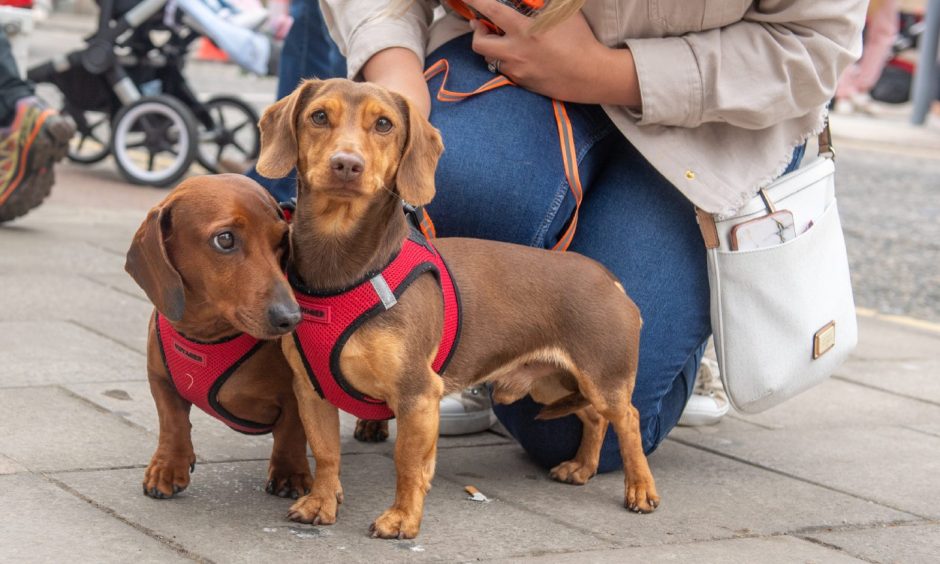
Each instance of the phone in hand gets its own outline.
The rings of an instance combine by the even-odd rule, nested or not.
[[[483,14],[466,4],[461,0],[447,0],[447,4],[453,9],[455,13],[468,20],[477,20],[494,33],[502,35],[503,31]],[[508,6],[520,13],[527,16],[532,17],[538,14],[545,7],[545,0],[496,0],[502,4]]]
[[[736,251],[759,249],[779,245],[795,238],[796,234],[793,214],[788,210],[779,210],[764,216],[744,222],[732,228],[730,236],[731,250]]]

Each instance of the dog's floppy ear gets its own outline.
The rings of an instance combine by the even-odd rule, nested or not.
[[[167,203],[152,209],[136,233],[126,256],[125,270],[145,292],[158,311],[172,322],[177,322],[183,317],[185,302],[184,289],[182,279],[170,260],[165,247],[166,230],[170,227],[171,210],[172,204]]]
[[[259,122],[261,137],[261,149],[256,168],[259,173],[268,178],[284,178],[295,165],[298,159],[297,130],[297,116],[308,96],[320,88],[323,80],[305,80],[292,93],[266,108]]]
[[[407,127],[407,137],[398,169],[396,180],[397,192],[402,199],[410,204],[417,206],[427,205],[433,199],[435,192],[435,172],[439,158],[443,151],[443,146],[440,134],[420,112],[403,96],[394,94]]]

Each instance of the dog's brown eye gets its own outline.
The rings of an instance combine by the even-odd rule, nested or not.
[[[233,233],[227,231],[218,234],[214,237],[213,242],[217,249],[224,252],[231,251],[235,246],[235,238]]]
[[[311,118],[314,123],[319,126],[323,126],[328,124],[328,117],[325,111],[321,110],[317,110],[312,114]]]
[[[384,117],[380,117],[376,122],[375,127],[376,131],[380,133],[385,133],[389,132],[392,128],[392,122],[388,118]]]

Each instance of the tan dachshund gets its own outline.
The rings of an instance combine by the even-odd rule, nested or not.
[[[359,326],[347,341],[338,359],[345,382],[361,394],[385,401],[398,419],[396,454],[397,484],[394,504],[371,524],[373,537],[410,539],[419,533],[424,501],[434,473],[441,396],[481,382],[491,382],[495,402],[510,403],[528,394],[544,405],[542,419],[575,413],[585,425],[577,456],[550,471],[556,480],[582,485],[596,473],[603,438],[609,422],[619,437],[625,473],[625,506],[637,512],[652,512],[660,501],[642,448],[638,413],[631,401],[636,376],[641,318],[638,310],[613,275],[593,260],[573,253],[563,254],[503,243],[459,238],[443,238],[432,241],[449,267],[461,295],[462,321],[459,345],[443,375],[430,368],[442,340],[442,289],[432,274],[420,275],[389,309]],[[401,204],[427,205],[435,194],[434,173],[443,146],[438,132],[401,96],[374,85],[335,79],[303,82],[291,95],[268,108],[261,119],[262,147],[258,171],[277,178],[296,166],[298,173],[298,204],[291,236],[293,269],[304,287],[323,291],[350,286],[387,265],[401,248],[409,230]],[[294,388],[317,469],[312,491],[294,504],[288,517],[298,522],[333,523],[343,494],[339,478],[340,450],[337,409],[317,395],[293,339],[283,338],[283,349],[295,373]]]
[[[274,443],[268,472],[267,493],[296,498],[309,491],[313,483],[306,454],[306,442],[291,384],[292,375],[276,338],[292,330],[301,317],[282,268],[288,248],[288,226],[272,196],[257,183],[241,175],[227,174],[186,179],[149,213],[136,234],[127,255],[126,269],[156,306],[149,328],[147,368],[150,386],[159,416],[159,443],[143,479],[144,494],[162,500],[187,488],[196,459],[191,439],[190,406],[168,370],[174,359],[199,371],[214,353],[214,346],[229,344],[233,337],[249,340],[250,354],[216,382],[222,386],[201,395],[228,425],[248,433],[273,430]],[[165,318],[163,335],[159,330],[158,316]]]

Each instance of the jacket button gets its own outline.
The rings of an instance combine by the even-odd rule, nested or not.
[[[686,179],[691,180],[695,180],[696,176],[695,172],[691,170],[686,170],[685,175]]]

